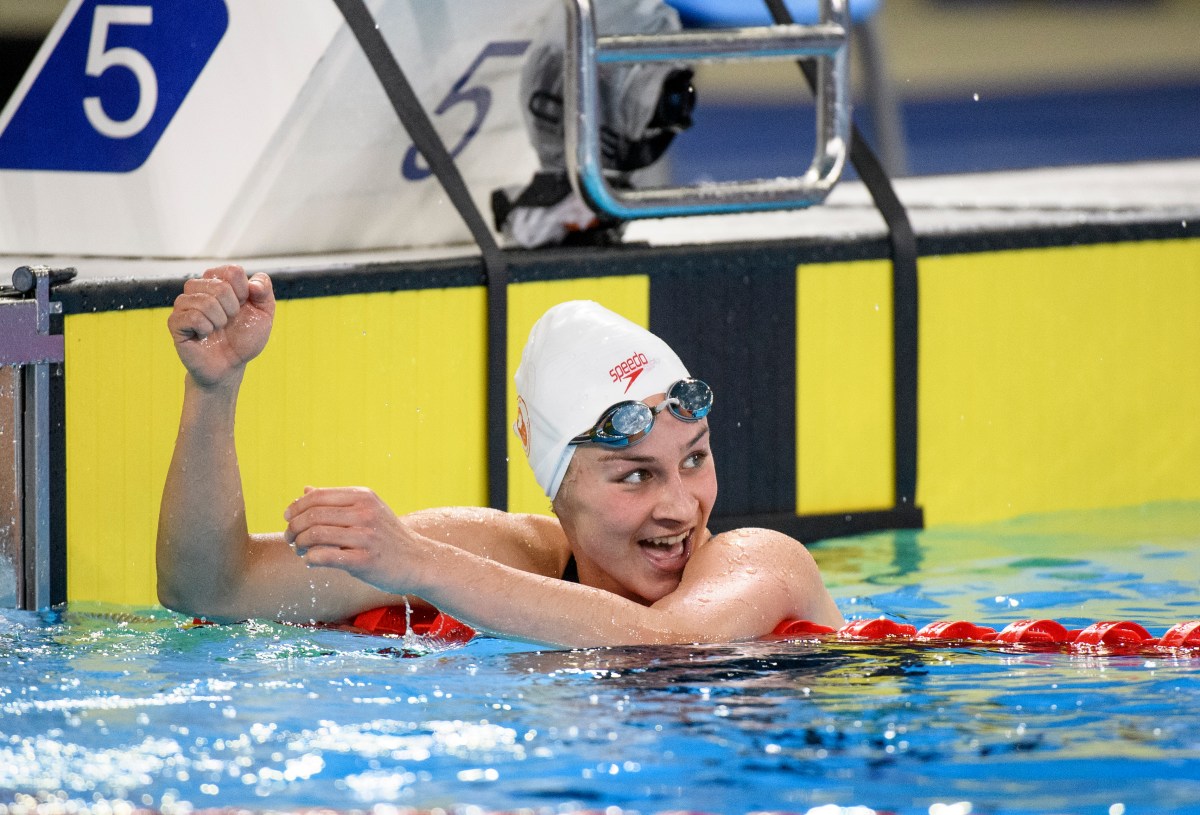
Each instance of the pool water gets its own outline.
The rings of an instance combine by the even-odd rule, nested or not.
[[[452,647],[259,622],[202,628],[166,610],[77,603],[48,613],[0,612],[0,812],[114,811],[128,806],[174,812],[220,807],[265,810],[402,808],[489,811],[761,812],[962,815],[966,813],[1200,813],[1200,650],[1093,653],[1001,647],[807,641],[705,646],[550,651],[492,638]],[[1200,618],[1200,503],[1033,517],[978,527],[887,533],[822,543],[813,549],[847,618],[885,616],[920,625],[936,619],[966,619],[999,627],[1020,618],[1049,617],[1075,628],[1102,619],[1133,619],[1157,636],[1177,621]]]

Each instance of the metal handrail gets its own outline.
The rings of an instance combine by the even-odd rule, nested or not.
[[[597,36],[593,0],[564,0],[567,11],[567,36],[564,67],[564,132],[568,173],[577,192],[595,209],[622,219],[801,208],[822,202],[841,177],[849,155],[850,113],[848,72],[849,20],[846,0],[820,0],[820,23],[813,26],[786,25],[649,35]],[[817,61],[816,116],[816,145],[810,166],[801,176],[701,184],[690,186],[627,190],[614,188],[605,175],[601,159],[599,65],[617,63],[720,61],[811,57]]]
[[[22,266],[13,273],[11,290],[0,290],[0,356],[3,369],[0,417],[0,505],[14,515],[0,531],[0,568],[13,573],[16,595],[2,600],[32,610],[48,608],[54,602],[52,576],[50,500],[51,478],[50,436],[50,365],[64,362],[64,337],[51,333],[51,314],[61,313],[61,305],[50,300],[51,285],[74,278],[75,269],[52,269],[41,266]],[[14,298],[13,294],[33,296]]]

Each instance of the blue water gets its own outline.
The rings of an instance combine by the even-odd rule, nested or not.
[[[258,622],[200,629],[163,609],[76,604],[50,613],[0,612],[0,803],[4,812],[106,811],[123,804],[175,812],[222,806],[259,810],[404,808],[562,812],[602,810],[833,813],[1200,813],[1200,653],[1085,654],[977,646],[949,648],[897,643],[800,642],[551,652],[492,638],[453,648]],[[847,617],[887,616],[916,623],[961,618],[999,626],[1024,617],[1050,617],[1073,626],[1101,619],[1132,619],[1159,635],[1174,622],[1200,617],[1200,504],[1170,504],[1126,510],[1053,515],[969,528],[881,534],[820,544],[814,550]]]

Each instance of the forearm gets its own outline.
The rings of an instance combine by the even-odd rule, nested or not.
[[[228,385],[204,390],[188,376],[180,427],[164,488],[160,512],[157,545],[158,595],[165,606],[192,613],[221,615],[228,598],[236,594],[238,584],[247,572],[248,536],[243,495],[234,439],[234,417],[241,376],[239,372]]]
[[[708,631],[702,622],[671,611],[641,605],[607,591],[521,571],[453,547],[431,541],[414,570],[397,580],[397,585],[415,574],[429,575],[428,580],[418,577],[412,591],[442,610],[482,631],[504,637],[538,643],[570,647],[681,643],[729,639],[725,632]]]
[[[834,627],[842,625],[841,615],[824,587],[810,554],[792,539],[762,530],[758,536],[719,541],[696,552],[678,589],[648,607],[607,591],[519,571],[450,547],[427,544],[417,548],[409,563],[388,558],[397,584],[414,578],[413,592],[480,629],[511,638],[572,647],[723,642],[755,639],[768,634],[784,619],[808,619]],[[745,558],[750,558],[759,568],[745,569]]]

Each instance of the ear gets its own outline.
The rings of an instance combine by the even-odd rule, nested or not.
[[[566,471],[555,495],[551,500],[551,511],[561,519],[565,513],[569,516],[574,502],[572,498],[577,486],[581,456],[578,448],[568,464]]]
[[[576,503],[574,499],[577,485],[575,476],[569,468],[555,497],[551,502],[551,510],[561,523],[565,521],[569,523],[574,514]]]

